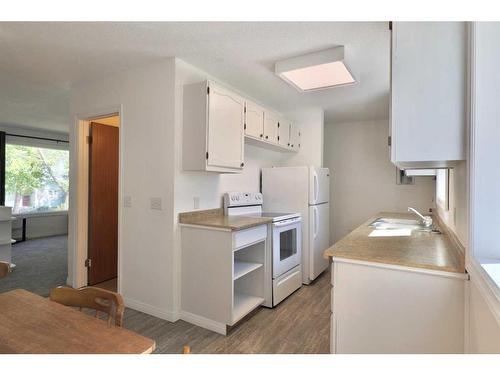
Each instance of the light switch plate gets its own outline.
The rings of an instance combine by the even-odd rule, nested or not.
[[[132,207],[132,197],[127,195],[123,197],[123,207],[129,208]]]
[[[162,201],[161,197],[151,197],[150,200],[150,208],[154,210],[162,210]]]
[[[193,208],[195,209],[199,209],[200,203],[200,198],[198,197],[193,197]]]

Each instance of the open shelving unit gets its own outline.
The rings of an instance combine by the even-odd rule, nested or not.
[[[234,273],[233,280],[237,280],[242,277],[249,273],[258,269],[264,265],[262,263],[258,263],[241,261],[235,261],[234,264]]]
[[[233,317],[233,321],[236,322],[238,321],[250,312],[256,308],[264,302],[264,298],[246,294],[240,293],[235,292],[234,296]]]
[[[264,270],[266,240],[252,244],[234,251],[233,266],[233,296],[232,323],[234,324],[246,315],[264,302],[264,283],[265,279]]]

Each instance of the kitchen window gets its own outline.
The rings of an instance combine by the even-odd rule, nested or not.
[[[439,207],[447,212],[449,209],[449,183],[450,177],[449,179],[450,172],[449,174],[449,169],[437,169],[436,172],[436,202]]]

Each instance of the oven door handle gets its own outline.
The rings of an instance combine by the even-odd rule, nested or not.
[[[296,224],[301,222],[301,221],[300,217],[299,219],[295,219],[291,222],[283,222],[273,223],[273,227],[275,227],[280,228],[278,227],[292,226]]]

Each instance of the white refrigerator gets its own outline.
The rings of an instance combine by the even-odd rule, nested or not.
[[[263,211],[288,213],[299,212],[302,216],[302,275],[304,284],[308,284],[328,267],[328,260],[323,257],[323,252],[329,247],[330,227],[329,219],[330,173],[328,168],[306,167],[288,167],[262,168],[262,175]]]

